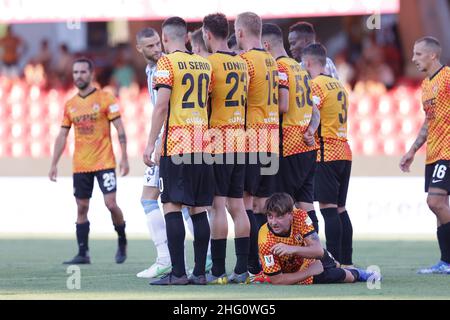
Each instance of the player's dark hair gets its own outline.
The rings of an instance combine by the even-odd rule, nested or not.
[[[428,46],[434,46],[440,48],[441,48],[441,45],[438,39],[434,37],[430,36],[425,36],[415,41],[415,43],[426,42],[424,43]]]
[[[166,19],[163,23],[162,25],[162,29],[167,28],[165,27],[170,27],[174,29],[173,36],[177,37],[175,38],[180,38],[185,36],[187,32],[187,25],[185,20],[179,17],[174,16],[176,17],[171,17]]]
[[[293,211],[294,205],[294,201],[290,195],[286,193],[276,193],[267,199],[265,204],[266,214],[270,213],[274,214],[273,213],[277,216],[281,216],[285,215],[285,214]]]
[[[318,43],[313,43],[315,44],[311,44],[304,49],[303,50],[302,55],[310,55],[315,57],[323,67],[324,66],[326,65],[327,53],[326,49],[322,44]]]
[[[146,27],[142,29],[136,34],[136,40],[138,41],[143,38],[149,38],[154,36],[158,32],[154,29],[149,27]]]
[[[74,60],[72,65],[75,65],[77,63],[84,63],[88,64],[88,68],[91,73],[94,69],[94,64],[92,60],[88,58],[84,57],[81,57]]]
[[[227,41],[227,44],[229,48],[232,48],[236,46],[237,44],[236,35],[233,33],[234,34],[230,35]]]
[[[266,23],[262,25],[262,35],[265,36],[274,36],[278,39],[282,40],[283,36],[281,28],[277,25],[272,23]]]
[[[315,36],[316,34],[314,28],[312,24],[304,21],[300,21],[290,26],[289,31],[289,33],[294,32],[296,32],[302,34],[311,36]]]
[[[200,45],[204,51],[208,51],[205,43],[203,39],[202,29],[200,28],[191,33],[191,43],[192,47],[195,43],[195,45]]]
[[[216,37],[222,39],[226,39],[228,36],[228,31],[229,27],[228,25],[228,21],[225,15],[221,13],[217,13],[213,14],[210,14],[204,17],[203,22],[203,28],[210,32]]]

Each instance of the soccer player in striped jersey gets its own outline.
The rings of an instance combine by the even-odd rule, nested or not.
[[[317,140],[319,147],[317,158],[317,167],[314,184],[315,192],[315,200],[319,201],[319,207],[324,219],[327,250],[343,265],[353,265],[352,258],[352,241],[353,231],[351,222],[345,207],[351,171],[352,153],[347,140],[347,119],[348,95],[343,85],[337,79],[325,74],[326,58],[326,49],[320,44],[312,44],[303,50],[302,61],[312,78],[312,94],[317,97],[317,106],[320,111],[320,124],[317,134]]]
[[[425,190],[428,194],[427,203],[431,211],[437,216],[437,236],[441,255],[440,262],[430,267],[418,270],[418,274],[428,274],[432,273],[445,274],[450,274],[450,209],[449,205],[450,181],[450,68],[440,62],[442,47],[436,38],[427,36],[420,39],[415,42],[412,61],[421,72],[425,72],[427,76],[422,83],[422,102],[426,117],[418,136],[411,148],[402,158],[400,162],[401,171],[408,172],[417,151],[427,141],[425,175]]]
[[[313,222],[316,232],[318,232],[318,222],[313,203],[314,199],[314,190],[313,185],[318,146],[315,142],[314,136],[320,121],[320,111],[314,106],[311,91],[311,79],[307,72],[302,69],[297,61],[288,57],[283,44],[283,37],[281,29],[276,24],[263,24],[262,33],[263,44],[276,60],[278,65],[280,81],[279,92],[287,90],[289,96],[285,104],[283,94],[280,93],[279,105],[280,109],[280,169],[278,175],[278,191],[287,192],[296,202],[296,206],[306,211]]]
[[[254,275],[261,272],[257,249],[257,234],[259,229],[266,221],[266,217],[263,213],[266,199],[276,191],[276,174],[279,168],[279,161],[278,157],[279,149],[279,128],[278,85],[279,80],[276,60],[262,47],[261,36],[262,21],[259,16],[251,12],[246,12],[238,15],[235,21],[235,33],[238,46],[244,51],[241,55],[247,63],[249,72],[249,81],[246,122],[247,142],[248,157],[245,171],[244,201],[251,227],[250,237],[249,272]]]
[[[211,139],[215,139],[212,146],[216,162],[213,165],[215,176],[215,195],[210,218],[211,228],[211,250],[213,265],[208,278],[208,283],[226,284],[228,281],[232,283],[248,283],[249,276],[247,271],[250,225],[245,209],[243,198],[245,171],[245,110],[247,98],[248,76],[247,63],[238,55],[230,50],[227,45],[228,27],[228,21],[224,14],[217,13],[206,16],[203,20],[203,36],[206,47],[213,53],[207,57],[212,66],[212,87],[210,97],[210,106],[211,110],[209,117]],[[227,206],[234,223],[236,262],[233,272],[228,279],[225,268],[226,247],[228,231],[228,225],[226,213]],[[239,157],[243,160],[239,164]]]
[[[164,48],[167,54],[158,60],[154,81],[154,85],[158,92],[158,98],[152,116],[152,124],[146,149],[144,153],[144,162],[150,167],[153,163],[151,158],[160,130],[164,124],[160,165],[160,179],[159,183],[165,218],[168,243],[172,267],[171,273],[158,280],[151,282],[152,285],[206,284],[205,267],[210,231],[206,208],[213,203],[214,177],[212,167],[204,161],[204,135],[208,127],[207,107],[212,67],[208,60],[186,50],[187,33],[186,22],[180,17],[172,17],[165,20],[162,27],[162,37]],[[183,205],[189,206],[194,229],[194,245],[195,267],[188,280],[185,270],[184,249],[185,229],[181,210]]]

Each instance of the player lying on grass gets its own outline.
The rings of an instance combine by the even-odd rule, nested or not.
[[[298,284],[343,283],[364,282],[370,280],[380,280],[381,276],[376,273],[354,268],[340,268],[340,264],[322,247],[319,238],[307,213],[300,209],[295,209],[293,200],[287,193],[276,193],[269,198],[266,203],[266,213],[268,222],[260,228],[258,242],[260,259],[268,282],[281,285]]]

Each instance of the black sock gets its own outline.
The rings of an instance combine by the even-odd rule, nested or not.
[[[225,267],[226,249],[227,239],[211,239],[211,255],[213,264],[212,267],[211,271],[212,275],[218,277],[225,273]]]
[[[352,250],[353,231],[352,224],[347,211],[343,212],[339,214],[342,226],[342,231],[341,254],[341,259],[340,263],[347,265],[353,265],[352,258],[352,254],[353,248]]]
[[[356,269],[345,269],[348,271],[353,275],[354,279],[354,281],[352,282],[357,282],[359,279],[360,275],[358,270]]]
[[[450,263],[450,222],[437,227],[437,233],[439,245],[441,253],[441,260],[447,263]]]
[[[86,256],[88,249],[89,251],[88,242],[88,237],[90,229],[90,224],[88,220],[87,222],[79,224],[77,222],[76,227],[76,233],[77,241],[79,249],[78,255],[82,256]]]
[[[237,261],[236,259],[236,264],[234,270],[235,274],[240,274],[246,272],[248,268],[248,261],[249,251],[250,241],[250,237],[243,237],[241,238],[236,238],[234,239],[235,245],[235,250]]]
[[[210,237],[210,228],[206,210],[205,211],[191,216],[192,221],[194,230],[194,258],[195,264],[193,272],[195,276],[205,275],[205,268],[207,253]]]
[[[336,208],[326,208],[320,210],[323,216],[325,224],[326,248],[333,256],[338,262],[342,262],[341,261],[342,225]]]
[[[266,223],[267,223],[267,218],[266,214],[262,213],[255,213],[254,216],[257,224],[258,230]]]
[[[126,225],[124,221],[123,225],[114,225],[115,231],[117,232],[118,236],[118,243],[119,247],[124,246],[127,244],[126,234],[125,233],[125,229]]]
[[[312,221],[312,222],[317,234],[319,233],[319,229],[318,218],[317,218],[315,210],[312,210],[307,212],[309,217]]]
[[[254,274],[261,272],[261,267],[259,262],[258,249],[258,232],[259,230],[255,216],[252,210],[246,210],[249,219],[250,225],[250,243],[249,247],[248,266],[248,271]]]
[[[168,247],[171,259],[172,267],[172,272],[174,276],[179,277],[185,274],[184,247],[185,234],[185,230],[183,218],[181,211],[176,211],[165,214],[166,229],[168,242]]]

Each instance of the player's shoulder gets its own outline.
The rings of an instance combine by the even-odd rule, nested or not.
[[[299,208],[294,208],[293,213],[294,220],[297,219],[300,221],[307,221],[305,220],[309,217],[307,212]]]
[[[260,243],[267,242],[269,239],[270,235],[270,231],[266,222],[259,230],[258,235],[258,240]]]

